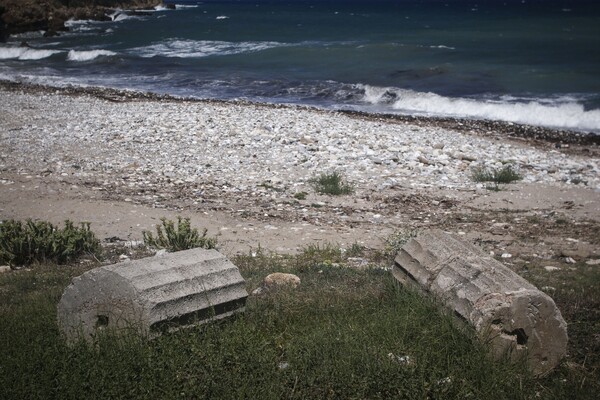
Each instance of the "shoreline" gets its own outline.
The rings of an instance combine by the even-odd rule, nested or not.
[[[95,88],[56,88],[0,82],[0,219],[44,218],[58,224],[67,218],[77,221],[91,221],[102,237],[116,237],[137,240],[163,216],[190,215],[194,224],[208,228],[230,254],[261,248],[284,253],[295,252],[310,244],[333,242],[348,247],[355,243],[370,248],[385,248],[385,238],[397,231],[437,228],[464,235],[468,240],[481,242],[489,252],[514,254],[508,262],[536,260],[561,264],[565,251],[579,259],[600,256],[600,159],[576,144],[558,148],[550,141],[518,140],[484,131],[452,130],[433,120],[421,120],[422,125],[400,119],[323,110],[308,107],[174,98],[168,96]],[[525,178],[520,183],[503,186],[499,192],[488,191],[483,184],[471,181],[472,167],[501,165],[505,159],[515,163]],[[350,196],[333,197],[316,193],[309,181],[316,175],[334,170],[341,172],[356,189]],[[305,200],[295,196],[305,192]]]
[[[257,102],[249,100],[233,100],[187,97],[143,91],[94,86],[55,86],[0,79],[0,90],[11,91],[22,91],[36,93],[59,93],[71,96],[87,95],[114,102],[145,101],[160,101],[191,102],[238,105],[251,105],[259,107],[301,109],[329,113],[338,113],[359,119],[383,122],[395,122],[420,126],[426,126],[431,125],[460,132],[503,139],[527,140],[534,145],[552,145],[556,148],[567,152],[593,156],[600,156],[600,133],[560,129],[495,120],[454,117],[421,116],[383,113],[374,113],[344,109],[337,109],[333,110],[309,105],[281,103]]]

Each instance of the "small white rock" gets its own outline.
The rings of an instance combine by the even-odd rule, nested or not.
[[[0,266],[0,273],[4,273],[9,272],[11,271],[11,267],[7,265],[3,266]]]
[[[571,257],[566,257],[565,260],[566,263],[569,264],[574,264],[577,262]]]
[[[301,281],[299,277],[293,274],[285,273],[273,273],[266,276],[263,282],[263,287],[269,289],[277,287],[286,286],[290,287],[295,288],[300,285]]]
[[[501,258],[512,258],[512,254],[508,253],[503,253],[501,256]]]
[[[560,267],[552,266],[545,266],[544,268],[545,270],[550,272],[555,271],[561,270],[561,268]]]
[[[281,362],[278,364],[278,368],[282,370],[285,369],[287,369],[289,367],[289,363],[287,362]]]
[[[252,295],[258,295],[262,294],[264,290],[263,287],[258,287],[258,288],[253,291],[252,290]]]
[[[585,264],[590,265],[600,265],[600,259],[591,259],[585,262],[587,263]]]

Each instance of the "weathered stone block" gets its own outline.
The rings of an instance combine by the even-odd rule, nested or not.
[[[245,288],[245,282],[236,266],[215,250],[192,249],[139,260],[124,262],[91,270],[74,279],[64,292],[58,307],[58,323],[68,340],[75,340],[81,336],[91,340],[101,329],[134,330],[141,334],[153,336],[165,331],[229,316],[236,312],[243,311],[248,294]]]
[[[402,283],[413,283],[426,292],[434,294],[463,319],[473,325],[483,340],[490,343],[493,351],[498,355],[508,354],[514,359],[525,356],[532,372],[537,375],[544,375],[553,369],[565,355],[568,338],[566,324],[553,300],[523,278],[473,245],[438,230],[430,230],[407,242],[396,256],[393,276]]]

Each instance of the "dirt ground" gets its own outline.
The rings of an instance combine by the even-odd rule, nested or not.
[[[114,193],[62,177],[21,174],[0,170],[0,219],[41,219],[59,223],[66,219],[91,222],[93,230],[100,239],[106,241],[142,239],[142,230],[152,230],[162,217],[174,219],[178,216],[190,217],[194,226],[208,229],[208,234],[218,236],[220,250],[229,255],[247,253],[260,248],[280,253],[295,253],[310,244],[334,243],[346,248],[355,243],[375,250],[385,247],[386,239],[396,232],[436,228],[459,234],[497,255],[505,255],[501,260],[509,264],[535,260],[550,265],[562,264],[571,260],[584,261],[600,258],[600,193],[586,187],[516,183],[504,186],[498,192],[480,189],[453,191],[428,190],[399,187],[381,192],[366,192],[338,197],[309,194],[305,200],[294,200],[282,206],[265,199],[209,198],[198,205],[183,192],[174,194],[163,208],[156,208],[124,193]]]

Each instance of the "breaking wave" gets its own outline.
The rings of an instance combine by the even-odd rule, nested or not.
[[[374,105],[382,105],[401,113],[497,120],[556,128],[600,132],[600,109],[587,110],[575,97],[565,97],[553,99],[518,98],[512,97],[489,99],[457,98],[447,97],[432,93],[427,93],[395,88],[384,88],[365,85],[357,85],[364,93],[362,101]]]
[[[112,56],[118,54],[112,51],[104,50],[96,50],[82,51],[70,50],[67,57],[67,60],[72,61],[79,61],[77,62],[85,61],[89,61],[97,58],[101,56]]]
[[[0,47],[0,60],[18,59],[19,60],[38,60],[50,57],[54,54],[62,52],[59,50],[53,50],[37,49],[26,47]]]
[[[260,51],[272,48],[286,46],[286,44],[275,42],[237,42],[215,41],[177,40],[170,40],[153,44],[149,46],[130,49],[134,54],[145,58],[149,58],[159,56],[165,57],[188,58],[196,58],[217,55],[227,55],[254,52]]]

